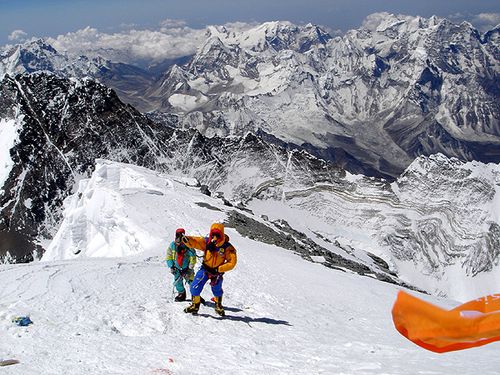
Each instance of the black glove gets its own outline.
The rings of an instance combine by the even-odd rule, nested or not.
[[[213,240],[208,243],[206,249],[207,247],[207,250],[211,252],[216,251],[216,245],[214,240]]]
[[[175,267],[171,267],[170,270],[171,273],[174,274],[176,273],[176,268]]]
[[[186,268],[187,269],[182,269],[179,271],[181,276],[184,277],[188,274],[188,269]]]
[[[219,274],[218,269],[218,267],[213,268],[205,265],[203,265],[204,270],[210,275],[208,276],[212,275],[215,276]]]

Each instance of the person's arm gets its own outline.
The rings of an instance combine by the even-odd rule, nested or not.
[[[206,244],[205,237],[189,236],[183,236],[183,241],[186,246],[190,248],[197,249],[202,251],[206,251]]]
[[[169,246],[167,250],[166,257],[165,259],[167,267],[171,268],[174,267],[174,259],[175,259],[174,255],[175,251],[174,248],[175,244],[172,242]]]
[[[233,246],[231,246],[226,249],[227,253],[226,258],[227,262],[220,266],[219,266],[217,270],[221,273],[226,272],[231,270],[236,266],[237,260],[237,256],[236,251]]]

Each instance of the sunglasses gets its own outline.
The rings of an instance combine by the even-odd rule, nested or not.
[[[219,231],[217,230],[215,230],[211,232],[211,236],[212,238],[221,239],[222,237],[222,233]]]

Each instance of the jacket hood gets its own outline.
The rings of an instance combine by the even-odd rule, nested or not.
[[[224,225],[221,223],[213,223],[210,229],[209,239],[211,240],[214,232],[218,232],[221,234],[220,238],[216,243],[217,246],[219,246],[223,244],[226,240],[226,237],[224,231]]]

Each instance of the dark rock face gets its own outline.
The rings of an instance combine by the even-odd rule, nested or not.
[[[159,128],[131,107],[122,103],[113,91],[91,80],[72,81],[47,74],[33,74],[14,78],[6,77],[0,85],[0,118],[13,117],[14,108],[18,108],[23,123],[18,142],[10,151],[14,165],[3,187],[3,193],[0,197],[1,214],[0,219],[0,231],[20,234],[33,239],[39,236],[48,237],[59,217],[59,209],[78,178],[89,176],[93,168],[95,159],[101,157],[156,168],[159,159],[166,154],[156,146],[161,143],[155,136],[160,130],[163,136],[169,136],[169,129]],[[29,200],[30,205],[22,204]]]
[[[4,262],[13,263],[26,263],[38,258],[43,254],[44,249],[40,246],[33,242],[31,237],[21,234],[23,233],[12,231],[0,231],[0,264]]]

